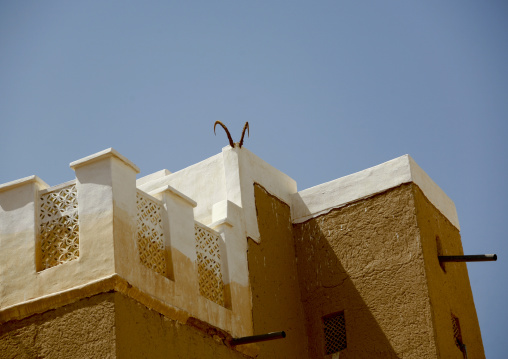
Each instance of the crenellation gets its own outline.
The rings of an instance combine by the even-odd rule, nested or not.
[[[480,331],[465,265],[451,265],[444,272],[438,261],[439,243],[447,254],[462,253],[457,215],[454,204],[418,165],[407,155],[351,175],[298,192],[295,181],[243,148],[224,147],[219,154],[174,173],[164,169],[136,179],[140,168],[111,148],[70,163],[76,178],[51,188],[35,175],[0,185],[0,324],[15,320],[25,323],[37,313],[58,322],[45,314],[60,307],[77,308],[91,302],[92,297],[115,297],[113,328],[117,328],[116,349],[139,336],[116,324],[132,322],[131,313],[120,308],[130,300],[144,314],[152,310],[162,323],[172,322],[186,330],[200,330],[200,336],[229,353],[261,358],[384,357],[453,357],[461,353],[453,339],[453,318],[460,318],[460,337],[474,357],[484,357]],[[287,331],[287,339],[266,344],[231,345],[230,339],[281,330]],[[155,337],[150,334],[138,350],[143,354],[155,342],[167,342],[163,335]],[[11,336],[0,337],[0,346]],[[143,318],[138,324],[149,327]],[[181,339],[175,333],[171,340]]]
[[[248,271],[245,255],[235,253],[245,233],[241,207],[220,213],[209,203],[209,224],[214,217],[213,229],[196,220],[193,210],[200,204],[167,183],[172,174],[166,169],[147,176],[136,183],[135,176],[140,169],[113,149],[108,149],[71,163],[71,167],[76,173],[76,179],[49,188],[39,177],[33,176],[0,186],[0,203],[3,203],[0,224],[11,229],[12,246],[3,234],[0,251],[6,257],[10,255],[11,259],[1,262],[2,274],[9,269],[9,275],[2,275],[1,292],[10,294],[1,296],[0,321],[19,319],[32,313],[34,301],[45,298],[71,295],[77,287],[86,286],[118,276],[156,300],[187,312],[189,317],[194,317],[226,331],[243,335],[251,334],[250,319],[244,317],[250,314],[250,293],[243,288],[248,287]],[[231,274],[227,261],[228,256],[234,257],[240,276]],[[19,262],[20,237],[25,242],[28,255]],[[29,204],[13,210],[18,214],[14,217],[9,209],[17,201]],[[213,159],[205,168],[211,163],[220,165],[221,161]],[[220,167],[214,167],[211,172],[220,173]],[[15,222],[17,226],[9,227],[8,222]],[[41,305],[37,310],[51,309]],[[25,310],[12,310],[17,306]],[[232,283],[240,277],[240,283]],[[49,303],[61,303],[55,299]],[[246,250],[240,245],[240,251]]]

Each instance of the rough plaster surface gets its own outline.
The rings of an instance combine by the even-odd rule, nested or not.
[[[254,335],[283,330],[287,333],[287,338],[259,344],[260,350],[259,358],[308,358],[307,343],[305,328],[305,319],[302,306],[297,275],[294,244],[293,240],[289,206],[271,195],[260,186],[256,185],[254,187],[259,230],[261,240],[259,244],[249,239],[248,261],[253,296],[252,300]]]
[[[433,316],[439,357],[444,358],[453,358],[462,359],[463,355],[453,341],[453,335],[451,321],[451,313],[459,318],[463,341],[467,345],[468,358],[485,358],[480,329],[475,308],[466,265],[465,263],[446,263],[441,266],[437,258],[438,255],[462,255],[463,251],[459,231],[444,215],[440,213],[417,186],[413,186],[416,206],[417,217],[424,257]]]
[[[115,315],[117,336],[116,349],[118,358],[162,358],[166,359],[177,358],[219,358],[230,359],[247,358],[242,354],[233,350],[224,344],[219,332],[215,334],[207,333],[197,329],[191,325],[184,325],[169,319],[147,308],[124,296],[117,294],[115,299],[116,309]]]
[[[188,320],[188,324],[181,324],[145,307],[134,300],[116,292],[112,292],[97,295],[63,307],[17,321],[13,321],[3,324],[0,328],[0,358],[148,358],[215,358],[234,359],[247,357],[223,343],[226,338],[223,332],[203,326],[199,321]]]
[[[324,337],[322,325],[322,317],[331,313],[344,311],[347,335],[347,348],[340,352],[340,358],[433,358],[437,355],[422,251],[417,223],[412,184],[401,186],[386,192],[332,211],[322,216],[294,225],[301,293],[307,316],[310,358],[324,358]]]
[[[41,358],[115,358],[115,323],[114,296],[111,292],[86,299],[79,302],[40,314],[18,321],[11,321],[0,326],[0,359],[14,358],[18,359]]]
[[[452,313],[459,318],[463,338],[470,358],[484,358],[481,336],[468,277],[466,264],[460,263],[448,263],[442,268],[436,256],[441,255],[463,254],[459,231],[449,218],[440,212],[415,183],[409,183],[331,211],[316,218],[294,225],[302,299],[306,309],[310,353],[313,358],[324,357],[324,338],[321,317],[331,313],[344,310],[347,334],[347,348],[339,353],[340,358],[370,358],[374,357],[393,358],[464,358],[454,341],[451,320]]]

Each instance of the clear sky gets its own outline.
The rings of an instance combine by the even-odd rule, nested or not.
[[[176,171],[220,152],[228,140],[221,129],[214,137],[213,124],[217,119],[227,124],[237,142],[244,122],[249,121],[251,130],[244,146],[297,181],[300,190],[376,165],[404,154],[410,154],[456,204],[465,254],[498,253],[498,262],[467,264],[487,358],[506,358],[508,278],[508,238],[503,228],[507,221],[508,176],[508,2],[503,1],[294,1],[28,1],[0,1],[0,183],[36,174],[52,186],[74,178],[68,163],[112,146],[140,167],[142,176],[163,168]]]

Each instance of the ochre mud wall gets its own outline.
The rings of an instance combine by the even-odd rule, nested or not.
[[[112,358],[209,358],[238,359],[247,357],[225,345],[222,338],[210,334],[191,325],[181,324],[167,318],[155,311],[151,310],[122,294],[116,292],[97,295],[72,304],[18,321],[11,321],[0,326],[0,358]]]
[[[115,298],[112,293],[108,293],[81,300],[72,304],[18,321],[14,320],[0,325],[0,358],[32,359],[33,358],[116,358],[115,343]]]
[[[311,358],[323,358],[325,354],[324,334],[322,317],[335,312],[344,311],[347,341],[347,348],[340,351],[340,358],[436,358],[437,352],[424,261],[417,221],[413,184],[406,184],[330,212],[294,226],[301,294],[305,308],[309,339],[309,350]]]
[[[181,358],[238,359],[247,357],[225,345],[222,338],[218,335],[214,336],[197,329],[191,325],[184,325],[169,319],[158,313],[147,308],[131,299],[117,293],[116,304],[116,318],[117,346],[116,345],[117,358],[150,358],[171,359]]]
[[[445,263],[440,266],[437,255],[461,255],[463,252],[459,230],[448,221],[428,200],[417,186],[413,186],[416,206],[417,219],[423,250],[434,323],[436,333],[438,353],[440,358],[464,358],[463,354],[455,343],[451,318],[452,314],[459,319],[460,329],[463,343],[466,345],[468,358],[485,358],[480,329],[475,308],[466,265],[465,263]],[[481,263],[472,263],[471,266],[486,265]]]
[[[288,334],[286,338],[258,344],[260,351],[258,358],[309,358],[307,348],[307,341],[303,308],[300,298],[300,293],[297,275],[296,261],[290,213],[290,209],[288,205],[271,195],[259,185],[255,185],[255,199],[260,237],[260,245],[249,239],[248,255],[249,271],[252,293],[254,335],[283,330]]]

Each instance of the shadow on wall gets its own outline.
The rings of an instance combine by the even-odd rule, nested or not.
[[[324,358],[326,354],[326,341],[331,339],[325,337],[324,322],[330,314],[344,312],[347,347],[339,351],[340,358],[363,358],[434,357],[435,351],[432,346],[432,334],[428,329],[429,323],[425,311],[429,298],[422,294],[425,287],[423,265],[414,265],[423,260],[419,252],[411,190],[409,186],[404,185],[395,189],[332,211],[328,213],[293,226],[297,257],[302,301],[304,305],[309,343],[310,358]]]
[[[255,184],[254,189],[258,225],[260,236],[260,244],[249,239],[248,256],[250,282],[252,291],[252,309],[254,334],[260,334],[284,330],[287,334],[286,338],[258,344],[261,352],[257,358],[268,358],[272,359],[281,358],[304,359],[308,358],[305,318],[301,301],[297,274],[295,250],[292,229],[290,210],[288,205],[266,191],[262,186]]]
[[[12,189],[7,192],[0,191],[0,212],[4,212],[5,214],[10,215],[6,212],[14,212],[12,215],[14,218],[17,214],[14,211],[22,209],[21,210],[25,207],[30,205],[34,202],[36,190],[35,187],[19,186],[19,187]]]
[[[307,329],[309,340],[309,358],[324,358],[327,353],[327,346],[333,348],[328,350],[328,354],[333,354],[337,348],[334,342],[335,335],[342,335],[338,328],[325,338],[325,322],[328,316],[338,313],[343,313],[345,328],[345,349],[338,350],[340,358],[398,358],[398,357],[370,308],[356,288],[354,281],[350,278],[323,234],[313,228],[315,234],[319,233],[318,238],[314,237],[317,245],[316,257],[324,261],[316,264],[312,271],[305,271],[307,275],[301,283],[302,289],[302,301],[305,309]],[[310,267],[310,261],[303,267]],[[339,337],[336,341],[343,339]]]

